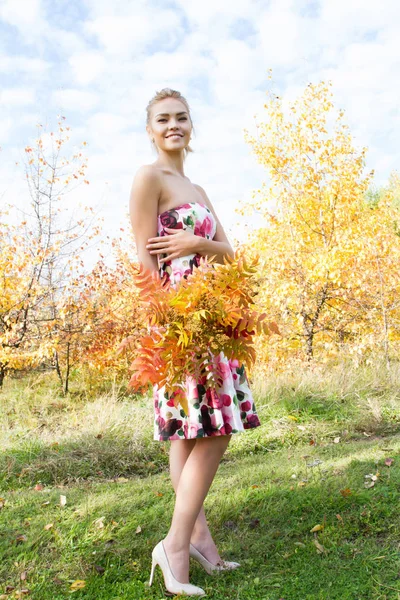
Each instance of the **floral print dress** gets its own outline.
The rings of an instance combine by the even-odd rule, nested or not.
[[[223,384],[215,389],[206,386],[206,376],[197,380],[190,376],[186,376],[185,387],[189,415],[185,412],[181,405],[174,406],[174,393],[168,393],[164,386],[158,389],[158,384],[153,385],[154,417],[154,440],[161,441],[180,439],[190,439],[202,437],[235,434],[261,425],[260,424],[244,365],[240,369],[238,359],[229,360],[222,351],[217,355],[212,355],[214,363],[222,376]],[[216,232],[216,222],[213,214],[205,204],[195,202],[182,204],[159,215],[157,231],[159,236],[167,235],[163,227],[187,229],[192,230],[194,234],[212,240]],[[195,253],[160,263],[159,272],[161,277],[165,274],[175,288],[181,279],[191,273],[194,267],[198,266],[201,255]]]

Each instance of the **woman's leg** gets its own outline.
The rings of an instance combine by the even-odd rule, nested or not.
[[[164,545],[172,571],[176,579],[182,583],[189,583],[189,545],[192,532],[205,498],[218,468],[221,459],[229,443],[231,436],[223,435],[195,439],[195,444],[186,461],[182,470],[177,487],[174,512],[170,529],[164,541]]]
[[[190,542],[213,564],[217,564],[221,559],[220,555],[211,535],[206,518],[203,504],[196,520],[191,536]],[[173,487],[176,493],[181,473],[187,459],[195,445],[197,439],[189,439],[187,440],[171,440],[170,451],[169,455],[170,473]]]

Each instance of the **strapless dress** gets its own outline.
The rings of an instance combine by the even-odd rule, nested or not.
[[[206,386],[206,377],[196,380],[191,376],[186,376],[185,385],[188,415],[180,404],[174,406],[173,394],[166,391],[165,386],[158,388],[157,383],[153,387],[154,415],[154,440],[161,441],[180,439],[190,439],[202,437],[235,434],[261,425],[249,384],[244,365],[239,368],[239,360],[227,358],[221,351],[218,356],[213,356],[223,380],[222,385],[214,389]],[[163,228],[191,229],[194,235],[199,235],[208,239],[213,239],[217,225],[213,214],[206,205],[198,202],[189,202],[163,212],[158,217],[157,236],[168,235]],[[171,285],[176,288],[180,280],[187,277],[199,263],[201,255],[195,253],[159,263],[159,272],[161,277],[165,274]]]

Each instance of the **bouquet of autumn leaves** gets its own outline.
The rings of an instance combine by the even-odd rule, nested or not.
[[[176,290],[166,278],[161,279],[158,272],[145,269],[139,262],[134,284],[140,289],[140,311],[141,327],[136,327],[134,334],[124,339],[117,352],[127,351],[133,353],[133,360],[129,370],[133,372],[128,385],[136,391],[145,389],[150,385],[164,386],[171,392],[184,388],[186,377],[190,375],[197,379],[206,374],[207,385],[214,387],[222,385],[222,380],[215,367],[213,357],[222,351],[228,359],[236,359],[250,371],[256,357],[253,345],[253,335],[262,333],[280,332],[275,323],[265,324],[266,314],[259,312],[253,302],[260,280],[257,269],[259,256],[247,260],[239,248],[234,257],[224,256],[224,264],[214,262],[215,256],[209,257],[202,256],[197,267],[185,278],[181,278]],[[175,397],[178,404],[179,398],[178,392]]]

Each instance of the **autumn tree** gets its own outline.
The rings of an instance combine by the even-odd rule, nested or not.
[[[29,196],[29,208],[10,206],[18,215],[18,225],[7,225],[2,220],[0,236],[2,255],[0,270],[3,287],[3,295],[0,319],[0,384],[2,383],[7,370],[38,364],[45,358],[47,349],[41,347],[43,326],[56,318],[56,307],[70,276],[83,268],[82,254],[92,240],[100,231],[98,225],[93,225],[93,217],[78,218],[69,208],[66,199],[67,192],[71,192],[79,182],[90,183],[85,179],[86,159],[80,150],[74,151],[70,160],[62,154],[69,139],[69,127],[64,125],[65,117],[60,117],[57,133],[41,131],[43,126],[38,125],[39,135],[33,144],[25,148],[26,160],[24,164]],[[57,365],[57,357],[55,353],[52,359]],[[93,214],[93,208],[86,209]]]
[[[256,134],[251,136],[246,129],[245,137],[259,161],[266,169],[269,179],[239,211],[242,215],[255,209],[263,220],[263,225],[249,236],[249,250],[260,254],[265,285],[258,296],[263,308],[280,326],[284,337],[259,346],[260,357],[271,354],[271,343],[275,343],[275,359],[284,364],[288,357],[310,360],[316,352],[325,360],[330,356],[335,356],[345,343],[355,351],[365,349],[365,341],[370,350],[377,342],[377,327],[373,327],[373,314],[376,323],[388,309],[395,310],[395,298],[398,291],[398,275],[387,251],[389,245],[393,251],[393,260],[399,260],[399,238],[395,234],[391,201],[387,193],[373,211],[365,200],[373,178],[373,171],[364,173],[366,148],[356,149],[344,117],[344,110],[336,110],[332,102],[331,83],[308,84],[300,98],[285,106],[280,96],[268,90],[263,121],[256,124]]]
[[[57,358],[56,368],[64,393],[68,393],[71,373],[75,367],[98,387],[99,382],[120,377],[127,382],[129,361],[128,357],[117,353],[117,349],[122,340],[133,332],[138,323],[138,296],[139,290],[135,288],[133,280],[134,263],[125,255],[118,246],[115,250],[115,267],[109,267],[101,259],[96,263],[89,273],[81,274],[78,278],[71,281],[69,286],[59,298],[56,307],[56,316],[43,329],[42,347],[47,346]],[[116,239],[111,244],[116,245]]]

